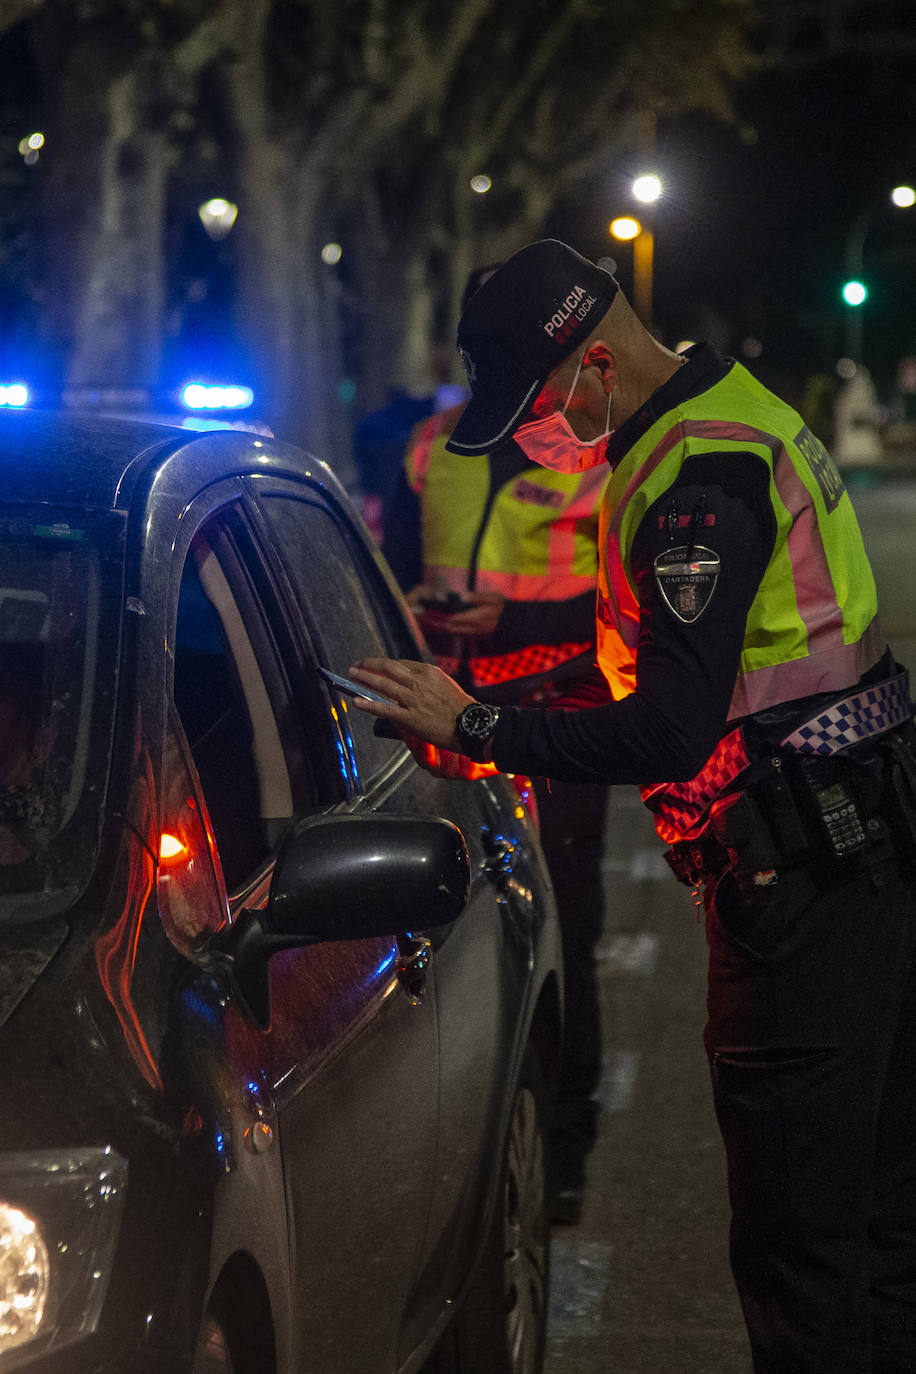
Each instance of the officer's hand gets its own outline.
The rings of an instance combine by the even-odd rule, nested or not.
[[[443,609],[443,605],[449,598],[463,599],[462,596],[446,585],[419,584],[405,594],[409,605],[417,617],[425,634],[443,634],[447,632],[454,614]],[[443,603],[437,605],[430,603]]]
[[[454,725],[457,714],[474,699],[440,669],[432,664],[409,660],[393,660],[385,658],[367,658],[352,666],[348,676],[388,698],[389,702],[378,702],[354,697],[352,704],[356,708],[392,722],[398,729],[445,750],[460,754],[460,745],[455,734]]]
[[[497,591],[466,592],[465,599],[469,604],[467,609],[442,617],[444,629],[449,633],[463,636],[484,637],[494,634],[504,609],[504,597]]]
[[[427,584],[422,583],[416,585],[404,594],[408,604],[417,616],[422,616],[424,608],[422,603],[426,600],[434,599],[436,595],[435,589]]]

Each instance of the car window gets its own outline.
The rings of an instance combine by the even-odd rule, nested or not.
[[[245,588],[237,558],[221,523],[212,521],[193,539],[181,579],[174,644],[174,701],[199,776],[228,890],[238,888],[268,857],[293,814],[293,794],[288,763],[271,696],[251,637],[259,631],[257,604],[252,597],[237,594]]]
[[[110,712],[118,656],[117,615],[120,580],[120,551],[115,581],[112,553],[121,546],[109,538],[120,531],[120,524],[82,518],[77,528],[45,509],[34,518],[0,515],[0,920],[15,911],[51,910],[67,905],[90,874],[96,848],[109,742],[100,723]]]
[[[356,536],[328,508],[296,498],[272,494],[264,498],[263,507],[276,539],[276,543],[309,622],[315,648],[325,667],[344,676],[353,662],[368,656],[417,656],[400,616],[385,610],[387,595],[382,583],[374,587],[376,574]],[[390,759],[398,742],[375,737],[372,718],[352,708],[345,697],[340,699],[340,708],[350,726],[359,773],[364,780]]]

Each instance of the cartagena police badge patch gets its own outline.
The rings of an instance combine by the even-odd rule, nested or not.
[[[701,546],[668,548],[654,560],[655,579],[665,603],[677,618],[687,625],[698,620],[711,601],[717,582],[720,569],[720,559],[714,551]]]

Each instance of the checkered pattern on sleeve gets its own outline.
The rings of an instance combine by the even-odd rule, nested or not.
[[[696,777],[686,782],[647,786],[640,789],[643,801],[654,814],[657,832],[662,840],[669,845],[698,837],[707,826],[710,805],[748,767],[750,760],[741,728],[737,727],[720,741],[704,767]]]
[[[556,644],[532,644],[518,651],[486,657],[478,656],[470,658],[469,665],[474,685],[489,686],[550,672],[567,661],[584,653],[594,645],[592,641]]]
[[[909,691],[908,673],[904,671],[895,677],[862,689],[831,705],[794,731],[781,742],[784,747],[806,754],[830,755],[868,738],[882,734],[906,721],[912,713]]]

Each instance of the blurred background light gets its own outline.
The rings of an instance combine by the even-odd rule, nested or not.
[[[321,251],[321,258],[324,263],[329,266],[335,265],[341,260],[343,252],[341,245],[335,242],[330,242],[325,244]]]
[[[212,240],[218,241],[226,237],[233,227],[237,217],[238,206],[220,196],[210,199],[199,206],[198,213],[205,231]]]
[[[45,140],[43,133],[39,132],[35,132],[28,137],[27,142],[30,149],[38,150],[43,147]]]
[[[755,337],[749,336],[743,340],[740,346],[741,353],[748,358],[755,359],[761,357],[763,353],[763,345],[761,341]]]
[[[655,174],[643,174],[636,178],[632,184],[632,193],[640,201],[644,203],[651,203],[659,198],[663,189],[661,179]]]
[[[916,201],[916,189],[907,185],[901,185],[894,188],[891,194],[892,203],[901,208],[908,208],[913,206]]]
[[[252,389],[247,386],[190,382],[184,385],[180,391],[180,401],[189,410],[244,409],[252,405],[254,397]]]
[[[628,240],[636,238],[641,233],[641,225],[637,219],[626,216],[613,219],[608,228],[612,236],[620,240]]]
[[[18,408],[28,405],[30,398],[30,392],[27,384],[17,383],[0,384],[0,406],[6,406]]]
[[[857,364],[852,358],[846,357],[841,357],[836,364],[836,371],[842,380],[848,380],[855,376],[857,369]]]
[[[850,280],[845,282],[842,288],[842,296],[846,304],[854,307],[863,304],[868,295],[868,290],[864,283],[858,280]]]
[[[490,190],[492,185],[491,178],[484,174],[476,174],[471,178],[470,183],[471,189],[478,194],[484,194]]]

